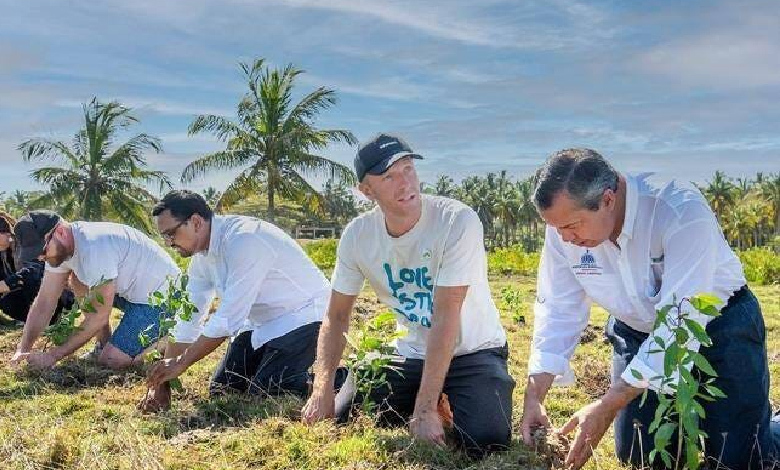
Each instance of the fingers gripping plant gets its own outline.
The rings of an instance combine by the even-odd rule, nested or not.
[[[668,328],[670,335],[666,340],[657,335],[652,338],[658,347],[649,353],[664,353],[664,374],[648,379],[661,382],[661,390],[672,390],[671,394],[658,393],[659,405],[648,431],[654,437],[654,446],[649,455],[651,463],[660,458],[667,468],[697,470],[701,465],[704,440],[708,436],[699,426],[700,419],[706,418],[701,402],[712,401],[727,396],[713,384],[718,374],[704,356],[691,346],[692,341],[697,341],[703,346],[711,346],[713,342],[702,325],[690,317],[690,310],[683,308],[687,304],[700,313],[714,318],[720,314],[717,307],[721,300],[711,294],[700,294],[689,298],[684,298],[658,310],[654,326],[654,332],[661,326]],[[672,463],[672,455],[667,449],[677,431],[677,446],[674,467]],[[632,375],[639,380],[646,380],[638,370],[631,369]],[[648,392],[646,388],[641,401],[643,406]]]
[[[404,336],[404,332],[394,331],[395,323],[395,315],[390,312],[385,312],[368,321],[358,330],[345,336],[352,350],[348,357],[346,364],[355,379],[357,392],[362,398],[361,409],[366,415],[374,412],[376,408],[370,397],[371,391],[384,386],[387,382],[387,370],[393,370],[390,361],[395,348],[391,343],[396,339]]]
[[[191,322],[193,313],[199,311],[190,299],[187,290],[188,276],[184,274],[177,277],[167,276],[167,286],[164,291],[154,291],[149,296],[149,304],[160,309],[159,324],[156,337],[153,333],[154,325],[150,325],[139,334],[139,339],[144,349],[155,344],[155,348],[144,356],[144,363],[149,363],[163,359],[161,340],[169,337],[173,339],[172,331],[178,319]],[[181,391],[183,387],[179,378],[168,381],[172,390]]]

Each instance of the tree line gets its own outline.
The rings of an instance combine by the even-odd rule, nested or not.
[[[322,86],[294,100],[295,81],[304,71],[289,65],[280,69],[267,66],[262,58],[239,66],[248,90],[237,104],[235,118],[200,114],[189,124],[188,134],[208,133],[224,144],[224,149],[203,155],[187,165],[179,176],[180,183],[196,182],[215,170],[238,170],[237,176],[222,191],[209,187],[202,194],[218,212],[226,211],[259,216],[291,231],[300,225],[341,227],[372,204],[355,196],[356,176],[350,168],[321,155],[331,143],[357,144],[357,138],[347,129],[321,129],[314,124],[319,113],[337,105],[336,91]],[[69,142],[32,138],[21,143],[18,148],[24,161],[43,163],[30,173],[32,179],[48,189],[36,191],[0,192],[0,208],[16,216],[35,208],[52,208],[68,218],[84,220],[116,220],[152,232],[149,210],[159,195],[175,186],[167,174],[149,168],[147,155],[164,151],[159,138],[141,133],[119,142],[119,135],[138,122],[132,110],[115,101],[104,103],[95,98],[83,105],[83,125]],[[458,182],[443,174],[434,183],[422,183],[423,192],[460,199],[476,211],[484,225],[487,248],[521,245],[527,252],[540,249],[545,227],[531,201],[534,184],[532,177],[512,179],[503,171],[482,176],[470,176]],[[753,178],[731,178],[717,170],[711,179],[699,187],[713,209],[730,244],[739,249],[768,245],[780,250],[780,173],[758,174]],[[313,185],[312,178],[326,181],[319,189]]]

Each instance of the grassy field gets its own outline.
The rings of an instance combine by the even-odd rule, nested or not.
[[[367,418],[342,427],[326,422],[310,428],[297,423],[301,402],[292,398],[267,400],[231,397],[210,401],[207,390],[208,379],[224,348],[193,367],[183,378],[187,393],[178,397],[171,412],[155,416],[143,416],[134,408],[145,392],[141,371],[115,373],[79,360],[67,361],[46,374],[15,373],[6,366],[22,331],[3,316],[0,339],[0,467],[4,469],[237,469],[456,469],[517,469],[546,468],[514,436],[512,450],[475,463],[455,452],[447,452],[411,441],[404,429],[377,429]],[[602,340],[605,311],[594,307],[587,341],[577,349],[574,365],[579,377],[577,386],[552,390],[546,404],[554,422],[560,426],[565,417],[602,392],[608,385],[609,348]],[[515,277],[492,278],[492,286],[511,342],[511,373],[518,382],[514,398],[514,430],[519,428],[527,358],[533,320],[530,306],[535,293],[533,278]],[[774,403],[780,402],[780,341],[776,333],[780,325],[780,285],[754,287],[763,307],[768,330],[770,366],[774,382],[771,394]],[[611,436],[606,437],[588,468],[620,469],[612,454]],[[518,290],[522,300],[518,312],[509,312],[499,293],[505,285]],[[361,297],[359,312],[365,315],[382,308],[368,290]],[[525,324],[515,320],[524,314]]]

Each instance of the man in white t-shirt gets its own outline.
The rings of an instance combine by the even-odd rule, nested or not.
[[[719,374],[713,384],[728,396],[711,402],[702,402],[706,415],[699,424],[706,433],[705,456],[725,469],[762,469],[762,459],[774,459],[776,443],[770,423],[769,382],[766,349],[766,333],[759,303],[746,284],[740,261],[727,243],[708,203],[693,185],[675,181],[659,184],[647,175],[621,175],[597,152],[587,149],[567,149],[552,155],[538,173],[533,201],[547,225],[538,278],[534,334],[529,361],[522,428],[525,443],[532,445],[531,431],[537,425],[550,425],[542,402],[553,382],[564,384],[575,381],[569,362],[588,319],[592,299],[611,314],[605,331],[613,347],[612,385],[602,397],[576,412],[560,431],[567,433],[577,430],[566,463],[580,469],[614,420],[616,454],[620,460],[644,468],[655,442],[648,431],[659,402],[657,395],[675,393],[659,379],[664,375],[664,344],[670,344],[671,331],[664,325],[653,328],[658,311],[675,301],[710,292],[721,299],[720,316],[714,318],[697,312],[685,301],[681,308],[710,335],[713,344],[699,351]],[[693,339],[686,345],[698,351],[700,343]],[[652,389],[643,405],[640,395],[648,388]]]
[[[158,228],[166,242],[183,256],[192,258],[188,271],[187,291],[197,310],[190,322],[178,320],[173,332],[174,341],[167,346],[164,360],[153,366],[148,375],[150,392],[140,406],[149,412],[167,408],[171,402],[169,382],[230,338],[230,345],[212,380],[210,389],[212,394],[234,391],[265,395],[287,392],[305,395],[308,390],[309,369],[314,361],[317,337],[330,292],[328,281],[295,240],[274,224],[251,217],[214,214],[202,196],[182,189],[167,194],[153,210]],[[214,297],[220,298],[218,309],[206,318]]]
[[[166,288],[166,278],[179,276],[179,269],[169,255],[156,243],[140,231],[122,224],[99,222],[69,222],[52,213],[46,218],[37,217],[35,228],[41,236],[42,246],[33,248],[43,255],[46,266],[40,290],[30,310],[19,345],[11,362],[16,363],[24,359],[34,368],[49,368],[61,359],[73,353],[95,336],[98,341],[98,362],[113,368],[122,368],[130,365],[144,351],[138,334],[143,333],[155,338],[159,327],[161,310],[150,305],[148,300],[151,293]],[[83,322],[64,344],[39,352],[31,352],[35,342],[48,324],[62,292],[69,280],[78,296],[90,295],[88,301],[96,311],[85,313]],[[111,333],[109,319],[113,306],[124,312],[116,329]]]
[[[490,294],[482,225],[476,213],[467,206],[455,200],[421,194],[413,159],[421,159],[398,137],[381,133],[359,149],[355,162],[361,192],[378,204],[376,208],[354,219],[345,229],[339,244],[336,265],[332,278],[333,293],[319,340],[313,392],[303,411],[303,421],[312,422],[337,415],[334,393],[334,375],[345,346],[345,336],[355,301],[366,278],[381,301],[396,314],[398,328],[407,333],[397,341],[397,353],[387,371],[387,385],[371,392],[371,401],[377,404],[383,417],[408,419],[412,436],[443,445],[445,430],[437,408],[442,391],[449,397],[459,446],[476,454],[507,447],[511,433],[511,398],[514,382],[507,372],[506,336]]]

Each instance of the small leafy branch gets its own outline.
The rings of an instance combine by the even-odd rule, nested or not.
[[[717,307],[721,300],[712,294],[701,294],[688,298],[683,298],[679,303],[675,297],[672,303],[658,310],[653,331],[663,325],[670,331],[669,338],[665,339],[657,335],[652,338],[659,348],[648,353],[664,353],[664,374],[650,379],[660,381],[661,390],[671,389],[673,394],[657,393],[659,405],[648,431],[654,436],[654,447],[649,456],[651,463],[660,458],[667,468],[696,470],[700,467],[706,434],[699,426],[699,421],[706,417],[701,401],[712,401],[727,396],[713,384],[718,374],[703,355],[689,345],[694,338],[703,346],[711,346],[713,342],[702,325],[691,318],[690,310],[683,308],[686,303],[703,315],[716,317],[720,314]],[[677,447],[675,460],[672,466],[672,455],[667,449],[675,432],[677,432]],[[631,374],[639,380],[644,380],[641,373],[632,368]],[[641,402],[643,405],[648,392],[646,388]],[[693,366],[697,367],[698,373],[691,372]],[[684,452],[686,466],[682,465]]]
[[[93,301],[96,301],[100,305],[105,305],[105,299],[97,290],[111,281],[102,279],[95,286],[89,287],[85,296],[76,299],[70,308],[62,312],[57,322],[47,327],[44,331],[43,336],[48,340],[44,350],[48,347],[49,343],[59,346],[65,343],[76,331],[80,330],[80,326],[76,325],[77,321],[84,312],[90,314],[98,312]]]
[[[353,351],[349,354],[346,364],[355,379],[357,392],[362,398],[361,409],[363,413],[370,414],[375,411],[376,405],[370,398],[371,391],[384,386],[387,382],[387,371],[391,369],[390,360],[395,348],[391,343],[396,339],[404,336],[404,332],[395,331],[395,315],[390,312],[385,312],[364,323],[360,329],[345,336]]]
[[[523,308],[524,305],[521,291],[510,286],[504,286],[501,290],[501,299],[508,310],[511,313],[512,319],[515,323],[524,324],[526,320]]]
[[[193,313],[198,311],[197,307],[191,301],[187,292],[188,276],[184,274],[177,277],[167,276],[167,286],[164,291],[154,291],[149,296],[149,305],[160,309],[159,326],[156,337],[152,333],[155,325],[150,325],[138,335],[141,344],[145,349],[155,344],[155,348],[144,356],[144,362],[148,364],[163,359],[163,355],[160,349],[162,338],[173,337],[172,331],[176,324],[177,318],[183,321],[191,321]],[[180,379],[176,378],[168,382],[172,389],[178,391],[183,389]]]

